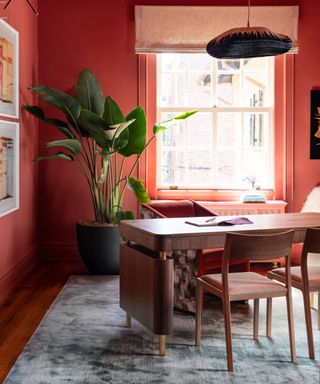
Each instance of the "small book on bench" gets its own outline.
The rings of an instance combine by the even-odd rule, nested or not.
[[[219,216],[208,219],[201,218],[197,218],[190,220],[185,221],[185,223],[196,226],[200,227],[213,226],[228,226],[246,224],[252,224],[253,222],[247,218],[245,217],[237,217],[230,219],[219,221]]]

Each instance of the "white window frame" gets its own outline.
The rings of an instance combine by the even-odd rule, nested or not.
[[[269,90],[268,94],[269,102],[269,107],[219,107],[215,106],[217,97],[215,92],[218,78],[217,73],[217,65],[212,65],[212,73],[211,71],[214,105],[211,107],[195,107],[200,112],[207,112],[212,113],[212,125],[214,141],[213,146],[217,147],[215,143],[217,142],[217,133],[215,121],[219,112],[231,112],[246,113],[244,112],[266,113],[269,115],[268,122],[268,152],[269,174],[269,180],[267,184],[261,186],[262,189],[269,190],[274,190],[274,184],[274,132],[274,83],[275,79],[274,74],[274,59],[272,56],[268,63],[268,84]],[[221,184],[203,185],[192,186],[190,185],[161,185],[159,181],[161,178],[160,174],[161,170],[161,135],[157,136],[156,167],[156,190],[163,190],[173,189],[186,190],[235,190],[246,189],[246,184],[238,182],[239,184],[231,186]],[[157,121],[161,121],[161,113],[165,112],[177,114],[188,111],[194,108],[192,105],[185,107],[159,107],[160,93],[160,86],[159,88],[161,74],[160,67],[161,54],[157,54],[157,95],[156,100],[157,106]],[[217,161],[217,156],[213,156],[212,173],[217,173],[218,166]],[[241,66],[239,72],[242,75],[243,62],[241,59]],[[242,145],[240,153],[246,148]],[[213,181],[217,180],[217,176],[213,176]],[[243,81],[243,75],[240,80]],[[236,162],[239,164],[242,162]]]

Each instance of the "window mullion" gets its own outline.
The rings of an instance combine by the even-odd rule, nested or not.
[[[214,187],[218,185],[218,144],[217,121],[217,86],[218,82],[217,69],[217,59],[212,59],[212,83],[213,91],[212,89],[213,99],[213,108],[211,109],[212,113],[212,127],[213,141],[212,145],[213,147],[212,154],[213,152],[212,161],[212,183]]]
[[[213,108],[212,113],[212,120],[213,140],[213,145],[212,168],[212,174],[213,178],[212,182],[214,187],[218,185],[218,175],[219,171],[218,166],[218,157],[219,151],[218,142],[217,121],[217,108]]]

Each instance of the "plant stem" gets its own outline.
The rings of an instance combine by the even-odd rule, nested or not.
[[[87,172],[80,159],[79,157],[78,159],[78,164],[79,162],[78,168],[80,171],[84,176],[88,184],[90,192],[92,199],[95,217],[95,220],[98,221],[98,219],[99,215],[97,202],[95,197],[94,188],[92,181],[87,174]]]
[[[124,198],[124,194],[127,187],[128,182],[128,178],[131,177],[131,176],[137,165],[142,155],[151,142],[154,140],[155,136],[156,135],[153,135],[146,144],[141,154],[137,155],[137,157],[128,175],[125,180],[120,196],[119,203],[121,207]]]

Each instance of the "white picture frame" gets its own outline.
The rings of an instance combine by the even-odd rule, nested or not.
[[[0,217],[8,214],[18,209],[19,207],[19,123],[2,120],[0,120]]]
[[[0,116],[15,118],[19,118],[19,33],[6,22],[2,19],[0,19]]]

